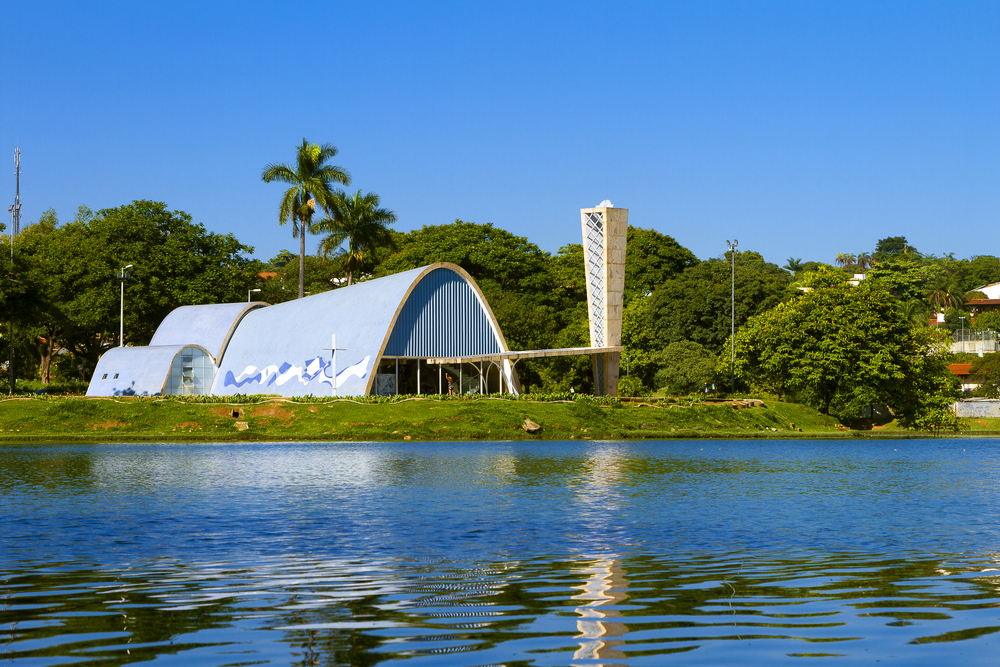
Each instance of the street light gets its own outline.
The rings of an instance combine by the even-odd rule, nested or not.
[[[964,322],[966,318],[963,316],[958,316],[961,321],[961,331],[962,351],[963,353],[967,351],[965,344],[964,333]]]
[[[129,264],[121,269],[119,275],[121,282],[121,299],[120,322],[120,346],[124,345],[123,335],[124,327],[124,282],[127,277],[126,270],[127,269],[133,268],[134,264]]]
[[[256,293],[261,292],[261,289],[257,288],[256,289],[252,289],[248,290],[248,304],[251,300],[251,293]]]
[[[731,243],[727,240],[727,246],[731,254],[732,263],[731,292],[731,393],[735,393],[734,373],[735,353],[735,263],[736,249],[738,245],[738,240],[734,239]]]
[[[10,341],[8,367],[9,385],[9,392],[12,396],[15,388],[14,369],[14,354],[13,331],[13,314],[9,322],[9,337]],[[17,230],[20,213],[21,205],[17,203],[9,206],[8,210],[11,214],[10,241],[11,264],[13,268],[15,230]]]

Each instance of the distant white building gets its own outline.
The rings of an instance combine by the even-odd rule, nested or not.
[[[975,288],[973,291],[978,291],[984,293],[989,300],[1000,299],[1000,282],[998,282]]]

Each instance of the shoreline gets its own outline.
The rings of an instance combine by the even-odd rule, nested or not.
[[[241,398],[228,403],[168,398],[13,397],[0,400],[0,444],[34,444],[312,442],[605,441],[663,441],[693,439],[814,440],[980,438],[1000,437],[1000,430],[966,430],[954,432],[908,431],[892,427],[869,430],[846,429],[835,419],[803,405],[758,399],[709,400],[686,399],[566,400],[531,400],[490,397],[459,399],[430,396],[379,402],[349,398],[298,400],[277,397]],[[526,419],[541,428],[533,434],[525,430]]]

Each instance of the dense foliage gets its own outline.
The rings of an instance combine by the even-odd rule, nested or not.
[[[871,406],[889,406],[906,424],[917,425],[939,419],[947,401],[957,395],[957,384],[937,346],[940,341],[930,329],[911,326],[899,312],[891,295],[876,281],[866,281],[857,286],[839,285],[817,288],[792,301],[781,304],[749,320],[736,336],[736,375],[752,389],[802,402],[844,420],[859,420],[868,416]]]
[[[646,325],[656,349],[662,349],[674,342],[692,341],[716,354],[721,351],[731,332],[733,300],[733,269],[729,262],[712,260],[691,267],[661,284],[653,293],[646,311]],[[758,253],[747,252],[738,254],[735,275],[735,325],[738,329],[751,317],[795,296],[797,292],[790,287],[788,274],[775,265],[764,262]]]
[[[120,269],[132,263],[125,280],[124,330],[126,344],[146,345],[165,316],[180,305],[243,301],[256,276],[258,264],[247,257],[254,249],[240,244],[234,236],[210,233],[183,211],[169,211],[164,203],[137,200],[131,204],[94,213],[82,206],[72,223],[60,225],[54,211],[49,211],[15,239],[17,269],[0,298],[9,299],[19,358],[33,361],[19,372],[47,383],[57,356],[66,376],[88,379],[101,354],[119,341],[121,290]]]

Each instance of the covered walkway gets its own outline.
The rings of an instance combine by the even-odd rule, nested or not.
[[[514,368],[519,360],[565,356],[588,356],[619,353],[625,348],[621,346],[608,347],[565,348],[544,350],[512,351],[500,351],[486,354],[440,357],[394,356],[383,355],[376,376],[375,393],[379,395],[410,394],[448,394],[448,377],[450,376],[456,394],[520,393],[520,388]]]

